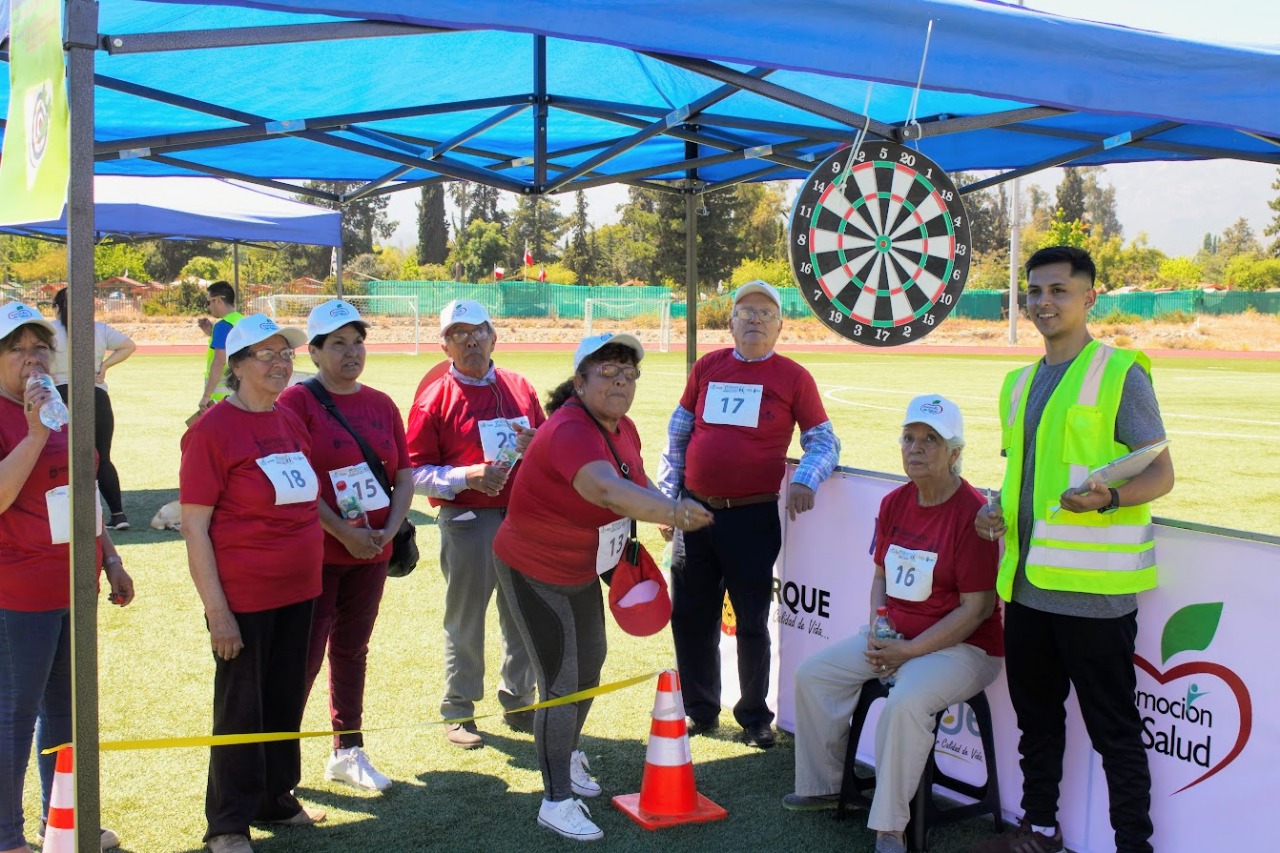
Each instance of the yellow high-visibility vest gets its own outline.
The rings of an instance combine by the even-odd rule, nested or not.
[[[230,394],[230,389],[224,384],[224,380],[220,377],[211,396],[211,400],[217,402]],[[233,310],[223,317],[219,322],[226,321],[233,327],[245,316]],[[206,366],[205,377],[207,381],[214,357],[215,351],[210,345],[206,353]]]
[[[1115,440],[1116,417],[1128,371],[1137,362],[1150,375],[1150,361],[1142,352],[1116,349],[1091,340],[1076,358],[1047,402],[1036,432],[1032,527],[1025,574],[1036,587],[1051,590],[1115,595],[1140,592],[1157,586],[1157,572],[1150,504],[1123,507],[1111,514],[1060,512],[1049,518],[1063,491],[1083,484],[1089,472],[1129,452],[1129,448]],[[1008,461],[1000,500],[1008,531],[1017,537],[1024,448],[1024,420],[1028,391],[1040,362],[1007,374],[1000,396],[1002,443]],[[1004,600],[1011,600],[1019,552],[1016,539],[1008,540],[997,579],[997,591]]]

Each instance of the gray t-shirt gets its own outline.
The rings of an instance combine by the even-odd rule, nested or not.
[[[1051,366],[1041,363],[1027,390],[1027,402],[1024,419],[1024,454],[1018,513],[1019,560],[1013,586],[1013,601],[1030,608],[1062,615],[1096,618],[1112,618],[1130,613],[1137,608],[1136,594],[1108,595],[1047,590],[1035,586],[1026,577],[1025,568],[1033,522],[1034,466],[1036,433],[1046,405],[1074,360]],[[1165,438],[1165,431],[1153,387],[1145,370],[1135,363],[1127,373],[1116,420],[1115,439],[1131,449]]]

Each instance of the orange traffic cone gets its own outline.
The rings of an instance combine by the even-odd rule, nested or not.
[[[613,803],[643,827],[652,830],[685,823],[709,822],[727,817],[727,811],[697,792],[678,675],[673,669],[660,673],[640,793],[613,797]]]
[[[73,750],[70,745],[58,751],[43,844],[43,853],[75,853],[76,849],[74,806]]]

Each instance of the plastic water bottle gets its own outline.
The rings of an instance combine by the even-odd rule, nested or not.
[[[344,480],[340,480],[335,485],[335,493],[339,514],[353,527],[369,528],[368,516],[361,504],[359,497],[352,491]]]
[[[511,470],[520,459],[522,455],[512,444],[499,450],[496,458],[493,463],[493,466],[501,470],[507,471]]]
[[[877,639],[899,639],[903,636],[898,632],[888,612],[887,606],[881,606],[877,607],[875,620],[871,627],[872,636]],[[896,682],[896,676],[891,675],[879,679],[881,683],[891,686]]]
[[[43,386],[48,388],[50,392],[50,399],[42,405],[39,413],[41,422],[51,430],[58,431],[69,422],[69,412],[55,386],[52,377],[44,373],[31,373],[27,381],[27,387],[38,386]]]

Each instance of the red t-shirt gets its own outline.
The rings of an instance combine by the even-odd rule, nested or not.
[[[317,597],[321,592],[323,537],[315,500],[276,505],[276,487],[256,461],[276,454],[300,452],[309,456],[313,444],[303,424],[293,412],[278,406],[270,412],[247,412],[224,400],[214,405],[190,427],[181,439],[180,502],[213,507],[209,530],[221,583],[232,612],[251,613],[282,607]]]
[[[932,592],[926,600],[915,602],[889,595],[887,602],[890,617],[898,630],[908,639],[913,639],[959,606],[960,594],[994,590],[999,560],[997,543],[978,537],[973,520],[986,499],[965,480],[960,487],[945,503],[929,507],[919,506],[917,486],[909,482],[884,497],[877,520],[875,563],[886,568],[886,581],[892,584],[901,560],[888,553],[891,546],[915,553],[914,565],[928,565],[931,555],[937,555],[932,567]],[[1004,650],[1000,616],[998,608],[963,642],[976,646],[992,656],[1003,656]]]
[[[298,415],[311,436],[311,461],[319,478],[320,498],[337,512],[333,472],[352,466],[366,465],[364,455],[350,432],[335,419],[306,387],[296,385],[285,389],[277,403]],[[397,471],[410,467],[402,419],[394,402],[384,393],[362,385],[355,394],[330,394],[337,408],[382,462],[387,481],[394,486]],[[390,559],[392,545],[390,539],[379,556],[366,560],[355,557],[336,539],[326,532],[324,536],[324,563],[345,565],[378,562]],[[367,511],[370,526],[375,529],[383,529],[390,513],[389,499],[386,506]],[[361,487],[382,490],[376,480],[373,485]]]
[[[415,467],[426,465],[460,467],[494,461],[484,457],[479,422],[499,418],[512,419],[522,416],[528,417],[530,426],[536,429],[546,421],[536,391],[528,381],[517,374],[496,367],[493,382],[483,385],[473,385],[461,382],[450,371],[426,388],[414,403],[408,416],[407,437],[411,464]],[[437,507],[444,503],[460,507],[501,507],[507,505],[519,472],[525,467],[519,463],[512,471],[505,487],[497,496],[490,497],[481,491],[468,489],[460,492],[450,502],[431,497],[430,504]]]
[[[707,354],[695,363],[679,405],[696,416],[695,424],[685,455],[685,488],[704,497],[741,497],[778,491],[783,476],[787,452],[797,423],[804,432],[828,420],[817,386],[809,372],[793,360],[776,354],[760,362],[744,362],[735,357],[732,347]],[[735,416],[749,424],[708,423],[706,416],[722,420]],[[734,385],[747,386],[748,393],[760,389],[754,394],[734,394]],[[749,416],[757,400],[759,407],[757,417]],[[717,395],[715,383],[722,389]]]
[[[522,460],[523,475],[512,490],[508,512],[494,540],[494,552],[510,567],[546,583],[569,585],[586,583],[596,577],[596,559],[600,541],[599,528],[621,518],[617,513],[584,500],[571,483],[583,466],[598,459],[617,465],[602,433],[582,406],[570,401],[557,410],[539,430]],[[624,416],[610,439],[619,458],[629,467],[631,480],[646,486],[639,435],[633,422]]]
[[[0,514],[0,608],[26,612],[53,610],[70,607],[70,550],[67,541],[54,545],[46,495],[51,489],[69,485],[68,427],[59,431],[51,431],[36,463],[10,507]],[[22,406],[0,398],[0,458],[7,457],[28,434],[29,429]],[[101,565],[101,542],[98,538],[96,565]]]

